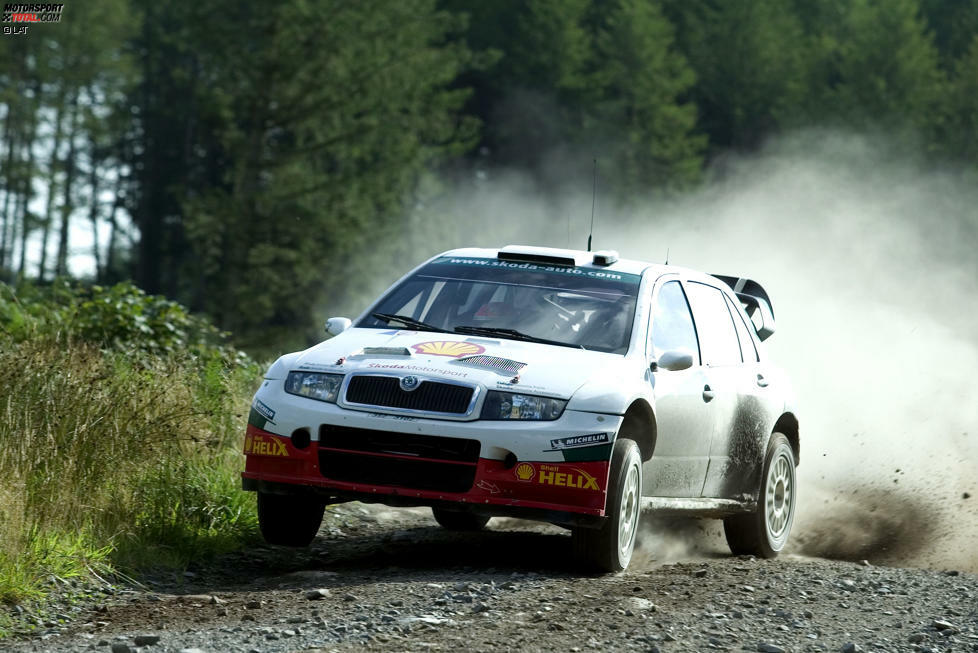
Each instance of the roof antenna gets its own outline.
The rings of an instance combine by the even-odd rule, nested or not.
[[[587,244],[587,252],[591,251],[593,231],[595,205],[596,191],[596,157],[593,160],[593,176],[592,199],[592,203],[591,224]]]
[[[668,265],[669,263],[669,247],[667,247],[667,253],[665,259],[665,263],[663,264]]]

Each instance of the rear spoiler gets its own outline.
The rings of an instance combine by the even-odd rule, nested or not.
[[[763,342],[775,332],[775,320],[772,306],[768,294],[760,284],[750,279],[720,275],[711,275],[727,284],[732,289],[743,305],[748,316],[752,321],[759,339]]]

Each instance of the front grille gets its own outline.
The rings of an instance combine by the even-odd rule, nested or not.
[[[403,433],[354,428],[334,425],[322,425],[320,429],[320,447],[324,447],[371,454],[392,454],[459,462],[477,463],[480,451],[480,444],[477,440]]]
[[[451,492],[465,492],[472,488],[480,449],[479,441],[467,439],[396,433],[329,425],[320,427],[319,459],[321,472],[324,477],[335,480],[373,485],[381,485],[423,490]]]
[[[474,391],[473,387],[423,380],[416,389],[409,392],[401,389],[398,377],[364,375],[356,375],[351,378],[345,396],[345,402],[374,406],[462,415],[467,414]]]

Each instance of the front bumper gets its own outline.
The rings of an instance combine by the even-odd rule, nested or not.
[[[514,456],[499,460],[480,456],[472,461],[461,461],[407,454],[333,448],[314,441],[304,448],[295,448],[291,439],[248,425],[245,443],[246,469],[242,474],[244,490],[259,490],[265,487],[286,493],[292,485],[296,493],[302,493],[298,486],[316,489],[318,494],[340,500],[355,498],[396,505],[439,505],[466,504],[469,508],[483,507],[491,514],[493,507],[507,508],[497,514],[519,514],[521,510],[567,513],[604,516],[609,460],[558,462],[517,460]],[[332,457],[344,456],[341,469],[331,465]],[[356,481],[357,469],[371,482]],[[439,474],[446,476],[444,482],[430,476]]]
[[[452,421],[385,414],[351,409],[285,393],[281,383],[264,383],[255,398],[245,440],[246,468],[242,475],[245,490],[296,492],[310,491],[339,500],[357,498],[395,505],[466,505],[466,509],[501,510],[508,514],[526,514],[535,511],[603,517],[611,449],[622,420],[619,416],[568,410],[554,421]],[[292,434],[305,433],[293,442]]]

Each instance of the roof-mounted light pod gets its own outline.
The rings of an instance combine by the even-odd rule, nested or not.
[[[602,250],[594,253],[592,263],[596,265],[607,266],[619,261],[619,255],[617,251],[613,250]]]

